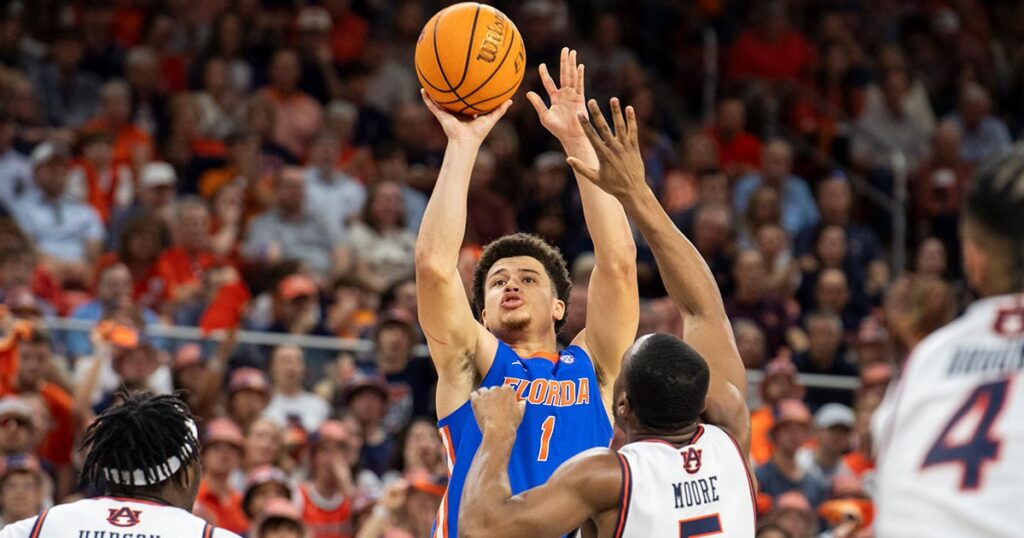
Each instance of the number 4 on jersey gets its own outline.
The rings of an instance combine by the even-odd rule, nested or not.
[[[960,463],[963,467],[960,488],[966,490],[976,490],[981,483],[984,464],[997,458],[1001,441],[992,436],[992,428],[1005,402],[1008,391],[1009,379],[978,386],[953,416],[927,454],[921,468],[923,470],[935,465],[947,463]],[[979,412],[981,416],[973,433],[966,442],[955,444],[950,438],[952,433],[965,418],[978,416]]]

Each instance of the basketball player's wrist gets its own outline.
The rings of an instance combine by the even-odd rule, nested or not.
[[[505,424],[489,424],[483,428],[482,433],[483,441],[493,445],[499,445],[506,444],[510,446],[513,444],[516,436],[517,427]]]
[[[585,157],[593,152],[592,148],[589,141],[581,128],[578,133],[575,132],[570,134],[564,135],[558,138],[567,156],[585,160]],[[594,154],[595,158],[596,161],[596,154]]]

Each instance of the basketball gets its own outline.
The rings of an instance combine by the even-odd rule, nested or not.
[[[519,32],[513,22],[500,11],[492,7],[474,2],[467,2],[453,5],[435,14],[426,24],[420,35],[415,52],[415,65],[420,83],[433,101],[451,112],[470,115],[482,114],[491,111],[515,94],[523,79],[526,65],[525,47]]]

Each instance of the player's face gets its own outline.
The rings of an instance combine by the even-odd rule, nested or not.
[[[490,269],[484,284],[485,298],[485,308],[483,312],[484,326],[500,335],[505,335],[521,333],[531,327],[535,330],[544,330],[556,320],[560,320],[565,315],[565,304],[556,297],[551,281],[540,261],[527,255],[500,259]]]

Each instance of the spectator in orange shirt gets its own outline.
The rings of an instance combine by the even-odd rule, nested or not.
[[[707,135],[711,137],[717,147],[720,165],[729,175],[735,176],[760,168],[761,158],[761,140],[746,130],[746,107],[741,99],[729,97],[721,100],[718,104],[716,117],[714,123],[706,129]]]
[[[14,384],[9,392],[21,395],[36,394],[43,400],[51,419],[51,427],[36,450],[37,454],[55,465],[58,475],[58,498],[70,493],[74,486],[73,479],[74,470],[70,467],[75,429],[71,414],[72,403],[71,396],[65,389],[51,381],[54,376],[54,370],[52,344],[49,333],[42,325],[32,325],[27,337],[19,340],[17,347],[19,359]],[[4,395],[1,386],[0,395]]]
[[[732,81],[743,81],[751,79],[765,79],[770,82],[796,78],[808,72],[815,62],[815,53],[810,42],[797,30],[791,26],[787,16],[785,4],[781,1],[765,2],[754,16],[757,26],[742,32],[737,38],[727,59],[726,78]]]
[[[269,71],[270,85],[263,91],[274,104],[276,118],[273,141],[282,146],[294,155],[304,156],[308,145],[321,127],[323,113],[321,106],[314,98],[298,89],[298,85],[301,73],[299,57],[295,51],[287,49],[281,49],[274,54],[271,60]]]
[[[336,0],[331,2],[327,2],[325,6],[333,19],[333,27],[331,31],[330,41],[335,60],[342,63],[351,62],[361,58],[369,34],[367,22],[351,9],[351,0]]]
[[[804,389],[799,383],[796,369],[788,357],[781,357],[771,360],[764,371],[764,376],[759,387],[762,406],[751,413],[751,457],[756,464],[760,465],[768,461],[772,457],[773,447],[770,437],[770,433],[774,424],[774,408],[779,401],[792,398],[797,399],[802,398]]]
[[[91,205],[97,212],[105,224],[109,224],[117,210],[126,208],[131,204],[134,197],[134,189],[132,173],[127,163],[115,163],[113,159],[113,139],[109,132],[97,131],[84,135],[81,145],[81,156],[72,160],[69,176],[68,193],[78,201]]]
[[[139,169],[152,153],[152,138],[147,132],[132,123],[132,94],[128,83],[120,79],[108,81],[101,89],[100,111],[97,117],[83,125],[82,132],[105,131],[114,138],[113,163],[128,163],[134,169]]]
[[[214,525],[236,533],[245,532],[249,523],[242,507],[243,495],[230,486],[229,481],[232,474],[240,468],[244,445],[244,439],[238,426],[228,419],[218,418],[208,422],[205,429],[202,449],[203,469],[203,476],[195,503],[197,511],[207,516]]]
[[[174,245],[162,253],[156,263],[158,275],[164,280],[165,288],[164,298],[169,301],[172,308],[179,305],[195,301],[201,293],[204,272],[219,262],[210,247],[210,211],[205,201],[197,197],[188,197],[177,201],[175,208],[175,220],[172,231],[174,238]]]
[[[298,487],[304,520],[311,526],[311,538],[349,538],[353,537],[352,506],[357,490],[352,477],[350,464],[345,457],[344,447],[350,435],[345,425],[338,421],[326,421],[311,437],[309,461],[309,480]]]

